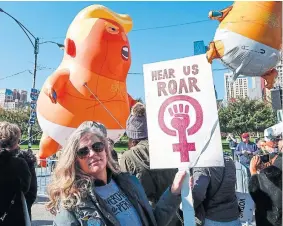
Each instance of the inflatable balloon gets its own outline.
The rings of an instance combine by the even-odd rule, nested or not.
[[[130,107],[136,102],[127,94],[126,81],[127,76],[131,63],[131,58],[129,42],[126,34],[132,30],[132,20],[130,16],[113,12],[104,6],[96,5],[92,5],[82,10],[73,20],[67,32],[65,43],[65,53],[62,61],[60,65],[52,75],[48,77],[44,84],[37,103],[37,116],[39,124],[43,132],[40,144],[39,158],[44,159],[56,153],[60,147],[64,145],[67,139],[74,130],[84,121],[94,121],[103,123],[108,130],[108,134],[111,139],[115,140],[124,134],[127,118],[130,112]]]
[[[213,59],[220,59],[222,63],[233,71],[233,76],[232,80],[235,81],[239,75],[250,76],[260,76],[266,80],[266,88],[270,89],[273,88],[274,81],[278,73],[274,68],[280,59],[280,50],[282,47],[282,2],[278,1],[249,2],[237,1],[231,6],[219,12],[215,11],[211,11],[209,14],[209,18],[218,20],[220,23],[215,35],[214,41],[210,43],[209,48],[206,54],[207,56],[208,62],[212,63]]]

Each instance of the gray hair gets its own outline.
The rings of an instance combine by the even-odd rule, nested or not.
[[[0,122],[0,148],[5,148],[10,149],[15,147],[15,145],[17,145],[20,139],[21,133],[20,129],[18,126],[18,125],[4,121]]]
[[[107,131],[105,127],[102,123],[91,121],[85,121],[85,122],[81,124],[79,128],[83,129],[92,128],[96,128],[101,131],[106,138],[107,138]]]

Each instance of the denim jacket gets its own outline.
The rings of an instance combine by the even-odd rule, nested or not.
[[[181,196],[176,196],[172,194],[169,188],[164,192],[154,210],[151,207],[142,186],[136,177],[126,173],[120,173],[118,174],[112,174],[110,178],[108,175],[108,182],[112,178],[134,206],[144,226],[166,226],[172,219],[181,202]],[[74,210],[68,210],[61,208],[57,214],[53,224],[55,226],[122,226],[105,203],[94,191],[94,189],[90,189],[88,197],[82,201],[80,205]]]

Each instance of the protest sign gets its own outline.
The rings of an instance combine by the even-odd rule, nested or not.
[[[144,65],[145,96],[147,108],[147,119],[149,140],[150,166],[152,169],[163,168],[182,168],[187,169],[194,166],[199,167],[222,166],[224,165],[221,139],[215,95],[211,66],[208,62],[205,55],[199,55],[190,57]]]
[[[244,193],[236,192],[237,197],[238,199],[238,203],[240,211],[240,214],[239,218],[242,223],[247,223],[249,224],[253,222],[253,221],[254,203],[249,193]]]

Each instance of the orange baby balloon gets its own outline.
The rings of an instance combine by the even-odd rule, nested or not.
[[[208,16],[212,19],[217,19],[220,23],[215,35],[214,41],[210,43],[207,53],[207,58],[210,63],[212,63],[213,59],[220,59],[223,64],[232,70],[233,74],[233,81],[235,81],[239,75],[250,76],[260,76],[264,78],[266,82],[266,88],[271,89],[278,74],[275,68],[280,59],[280,50],[282,47],[282,1],[251,1],[247,2],[243,1],[236,1],[233,5],[219,12],[215,11],[211,11]]]
[[[118,14],[101,5],[93,5],[84,9],[75,17],[68,30],[65,41],[65,53],[62,61],[59,67],[52,75],[48,77],[44,84],[37,103],[37,115],[39,124],[43,131],[43,135],[40,144],[39,159],[45,159],[54,154],[63,146],[70,135],[83,121],[94,121],[103,123],[108,130],[109,137],[114,140],[118,139],[125,131],[126,121],[129,114],[130,108],[135,102],[127,93],[126,79],[131,63],[131,58],[130,47],[127,34],[132,28],[132,20],[129,15],[122,14]]]

